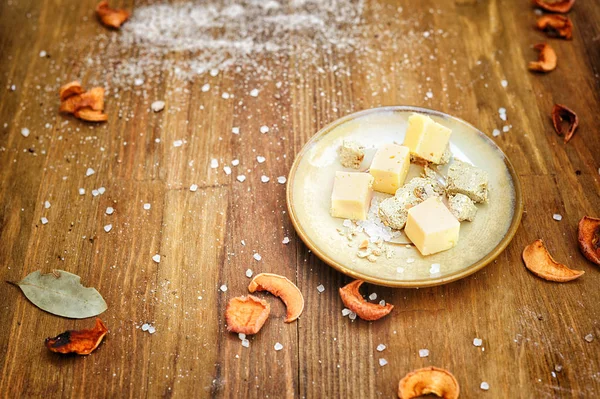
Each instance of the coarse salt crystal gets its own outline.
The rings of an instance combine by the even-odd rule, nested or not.
[[[426,92],[426,97],[431,99],[432,97],[433,99],[433,93],[431,91],[427,91],[429,92]]]
[[[152,209],[151,208],[151,204],[150,203],[146,203],[143,205],[143,209],[148,210]]]
[[[183,143],[183,141],[181,140],[176,140],[173,142],[173,146],[176,147],[181,147]]]
[[[231,168],[228,166],[224,166],[223,169],[226,175],[230,175],[232,172]]]
[[[440,273],[440,269],[441,265],[436,263],[435,263],[431,265],[430,270],[429,269],[430,274],[436,274]]]
[[[47,209],[51,207],[51,203],[49,201],[45,201],[44,204],[45,209]]]
[[[262,258],[262,257],[259,253],[255,253],[254,252],[253,257],[256,261],[260,261]]]
[[[253,274],[253,270],[249,269],[247,269],[245,273],[245,275],[249,278],[251,278]]]
[[[502,131],[506,133],[507,132],[509,131],[511,126],[509,125],[505,125],[504,127],[503,125]]]
[[[196,192],[198,189],[198,185],[196,184],[192,184],[189,189],[192,192]]]
[[[218,69],[214,68],[213,67],[210,71],[210,75],[214,77],[218,75],[219,71]]]
[[[264,125],[260,127],[260,132],[264,134],[269,132],[269,127],[265,125]]]
[[[428,357],[429,355],[429,350],[427,349],[420,349],[419,352],[419,357],[424,358],[424,357]]]
[[[150,325],[148,329],[148,333],[153,334],[156,332],[156,328],[154,326]]]
[[[494,129],[492,133],[493,137],[496,137],[500,135],[501,133],[499,129]]]
[[[42,57],[46,57],[47,53],[46,51],[42,50],[41,52],[40,50],[39,56]]]
[[[385,300],[380,300],[379,305],[382,306],[386,306],[386,304]]]
[[[145,323],[144,323],[141,328],[144,332],[148,330],[149,328],[149,324]]]
[[[99,187],[97,190],[100,195],[104,194],[106,190],[106,188],[104,187]]]
[[[114,208],[109,206],[110,207],[107,207],[105,212],[108,216],[109,215],[113,214],[114,210]]]
[[[258,97],[259,93],[259,90],[257,89],[253,89],[252,91],[251,89],[250,96],[254,97]]]
[[[344,317],[349,315],[352,312],[349,309],[345,308],[343,309],[342,310],[342,316],[344,316]]]
[[[228,99],[230,98],[230,94],[226,92],[222,93],[222,98],[224,99]]]
[[[238,337],[241,341],[242,340],[246,339],[246,334],[242,333],[238,333]]]
[[[163,101],[154,101],[151,105],[151,109],[155,112],[159,112],[163,110],[165,107],[165,102]]]
[[[473,343],[474,346],[479,347],[482,345],[482,339],[478,338],[474,338]]]
[[[238,127],[233,127],[232,129],[232,133],[237,135],[238,134],[240,133],[240,128]]]
[[[98,196],[99,194],[98,190],[94,189],[93,189],[91,193],[93,194],[91,195],[95,197]]]
[[[256,158],[258,163],[264,163],[266,159],[265,157],[261,156],[257,156],[257,158]]]
[[[236,179],[240,182],[244,182],[246,180],[246,176],[244,175],[238,175]]]
[[[284,244],[288,244],[290,241],[289,236],[288,238],[287,236],[283,238],[282,243]]]
[[[208,92],[209,91],[211,86],[209,86],[211,85],[207,83],[203,85],[201,89],[203,93],[204,92]]]
[[[325,291],[325,288],[322,284],[317,286],[317,290],[320,294],[321,293]]]
[[[386,345],[382,344],[379,344],[376,348],[377,351],[380,352],[384,351],[386,349]]]
[[[382,367],[388,364],[387,360],[383,358],[380,358],[379,361],[379,365]]]
[[[160,255],[159,254],[155,254],[152,258],[153,261],[157,263],[160,263],[161,259]]]
[[[86,172],[86,176],[90,176],[94,174],[95,172],[95,170],[91,168],[87,168]]]
[[[107,224],[109,225],[105,225],[104,228],[105,232],[107,232],[107,233],[111,231],[113,226],[111,225],[113,224]]]
[[[508,85],[508,81],[506,80],[501,80],[501,82],[500,82],[502,87],[506,88]]]
[[[280,184],[285,184],[287,180],[285,176],[280,176],[278,177],[277,178],[277,182]]]
[[[231,164],[234,166],[235,166],[239,165],[240,161],[237,159],[233,159],[235,160],[232,160]]]
[[[481,389],[486,391],[489,390],[489,384],[486,382],[481,382],[480,386],[480,390]]]
[[[21,131],[22,136],[24,137],[28,137],[30,134],[30,130],[27,128],[22,128]]]
[[[558,214],[553,214],[553,219],[557,221],[561,221],[562,219],[562,215]]]
[[[41,223],[44,225],[48,223],[48,219],[45,217],[41,217]]]
[[[226,292],[228,288],[227,289],[227,285],[224,284],[220,286],[220,290],[223,292]]]
[[[277,351],[281,350],[282,348],[283,350],[283,345],[281,343],[277,342],[274,346],[274,349]]]
[[[261,182],[266,183],[270,181],[270,178],[268,176],[262,175],[261,178]]]
[[[144,81],[144,80],[140,78],[136,78],[134,81],[134,85],[136,86],[140,86],[143,85]]]
[[[241,345],[242,343],[242,346],[247,348],[251,345],[250,344],[248,339],[243,339]]]
[[[375,293],[371,293],[368,298],[370,299],[368,300],[376,300],[377,298],[377,294]]]
[[[584,338],[586,342],[591,343],[594,339],[594,335],[590,333],[591,334],[587,334]]]
[[[355,313],[351,311],[348,316],[350,320],[355,320],[357,316],[356,313]]]
[[[84,188],[80,188],[78,189],[79,195],[83,195],[85,194],[85,190]]]
[[[210,163],[210,167],[214,169],[218,168],[219,164],[218,160],[213,158]]]

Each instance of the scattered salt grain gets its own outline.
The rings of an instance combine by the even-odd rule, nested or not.
[[[24,137],[28,137],[30,134],[30,130],[27,128],[22,128],[21,131],[22,136]]]
[[[218,160],[213,158],[210,163],[210,167],[214,169],[218,168],[219,164]]]
[[[246,180],[246,176],[244,175],[239,175],[238,174],[237,179],[240,182],[244,182]]]
[[[105,213],[108,215],[112,215],[114,212],[114,208],[109,206],[108,208],[107,206]]]
[[[505,133],[509,131],[511,127],[510,125],[505,125],[504,127],[503,125],[502,131]]]
[[[386,349],[386,345],[382,344],[379,344],[376,348],[377,351],[380,352],[384,351]]]
[[[287,236],[283,238],[282,243],[283,244],[288,244],[290,241],[289,236],[288,238]]]
[[[317,286],[317,291],[320,293],[324,292],[325,290],[324,284],[323,286],[322,284]]]
[[[343,317],[350,315],[349,314],[352,312],[349,309],[345,308],[341,311]]]
[[[562,219],[562,215],[558,214],[553,214],[553,219],[557,221],[561,221]]]
[[[162,111],[165,107],[165,102],[163,101],[156,101],[151,104],[151,108],[154,112],[158,112]]]
[[[250,344],[248,339],[243,339],[241,345],[242,343],[242,346],[247,348],[251,345]]]
[[[249,269],[247,269],[245,273],[246,277],[251,278],[253,275],[253,270]]]
[[[149,329],[149,324],[145,323],[144,323],[141,328],[141,330],[145,332],[146,331]]]
[[[241,341],[242,340],[246,339],[246,334],[242,333],[238,333],[238,337]]]
[[[214,68],[213,67],[210,71],[210,75],[214,77],[218,75],[219,71],[218,69]]]
[[[44,204],[44,208],[47,209],[51,207],[51,203],[49,201],[45,201]]]
[[[501,133],[499,129],[494,129],[492,133],[493,137],[498,137]]]
[[[488,383],[484,381],[485,382],[481,382],[480,386],[480,390],[481,389],[485,391],[489,390],[489,385]]]
[[[44,57],[46,57],[47,53],[46,51],[42,50],[41,52],[40,50],[39,56],[43,58]]]
[[[233,159],[235,160],[232,160],[231,164],[234,166],[235,166],[239,165],[240,161],[237,159]]]
[[[270,181],[270,178],[268,176],[262,175],[261,178],[261,182],[266,183]]]
[[[584,338],[586,342],[591,343],[594,339],[594,338],[593,334],[589,333],[591,334],[587,334]]]
[[[551,373],[551,376],[554,378],[556,378],[557,375],[556,374],[553,370]]]
[[[253,257],[256,261],[260,261],[262,258],[262,257],[259,253],[255,253],[254,252]]]
[[[371,293],[368,298],[373,301],[377,299],[377,294],[375,293]]]
[[[83,195],[85,194],[85,190],[84,188],[80,188],[78,189],[79,195]]]
[[[105,225],[104,228],[105,232],[107,232],[107,233],[111,231],[113,226],[111,225],[113,224],[107,224],[109,225]]]
[[[94,174],[95,172],[95,170],[91,168],[87,168],[86,172],[86,176],[90,176]]]
[[[348,316],[350,320],[355,320],[357,316],[356,313],[355,313],[351,311]]]
[[[220,286],[220,290],[223,292],[226,292],[228,288],[227,289],[227,285],[224,284]]]
[[[429,355],[429,350],[427,349],[420,349],[419,352],[419,357],[421,358],[428,357]]]
[[[104,187],[99,187],[97,190],[100,195],[104,194],[106,190],[106,188]]]
[[[382,367],[388,364],[388,361],[385,359],[384,358],[380,358],[379,361],[379,365]]]
[[[429,92],[426,92],[426,97],[430,99],[433,98],[433,93],[431,91],[427,91]]]
[[[479,347],[482,345],[482,339],[478,338],[474,338],[473,343],[474,346]]]
[[[386,304],[385,300],[381,300],[379,303],[380,306],[386,306]]]
[[[557,365],[559,364],[555,365],[554,370],[557,372],[561,372],[563,368],[563,366],[561,365]]]
[[[98,190],[94,189],[93,189],[91,193],[93,194],[91,195],[95,197],[98,196],[99,194]]]
[[[501,82],[500,82],[502,87],[505,88],[508,86],[508,81],[506,80],[501,80]]]
[[[259,90],[257,89],[253,89],[252,91],[251,89],[250,96],[254,97],[258,97],[259,93]]]
[[[430,270],[429,269],[430,274],[436,274],[440,273],[440,269],[441,265],[436,263],[435,263],[431,265]]]
[[[151,204],[150,203],[146,203],[143,205],[143,209],[148,210],[152,209],[151,208]]]
[[[211,85],[207,83],[203,85],[201,89],[203,93],[204,92],[208,92],[209,91],[211,86],[209,86]]]
[[[183,141],[181,140],[176,140],[173,142],[173,146],[176,147],[181,147],[183,143]]]
[[[148,329],[148,333],[153,334],[156,332],[156,328],[154,326],[150,325]]]
[[[140,86],[143,85],[144,81],[144,80],[140,78],[136,78],[134,81],[134,85],[136,86]]]
[[[277,178],[277,182],[280,184],[285,184],[287,180],[285,176],[280,176],[278,177]]]
[[[44,225],[48,223],[48,219],[45,217],[41,217],[41,223]]]
[[[240,133],[240,128],[238,127],[233,127],[232,129],[232,133],[237,135],[238,134]]]
[[[269,127],[265,125],[264,125],[260,127],[260,132],[264,134],[269,132]]]
[[[198,185],[196,184],[192,184],[189,189],[192,192],[196,192],[198,189]]]
[[[281,351],[279,350],[283,349],[283,345],[281,343],[277,342],[274,346],[274,349],[277,351]]]
[[[228,166],[224,166],[223,169],[226,175],[230,175],[232,172],[231,168]]]
[[[161,256],[158,254],[154,254],[156,255],[152,256],[152,260],[156,263],[160,263],[161,259]]]
[[[230,98],[230,94],[226,92],[224,92],[221,97],[224,99],[228,99]]]
[[[261,156],[257,156],[257,158],[256,158],[258,163],[264,163],[266,159],[265,157]]]

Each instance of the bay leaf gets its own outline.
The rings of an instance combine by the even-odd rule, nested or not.
[[[62,270],[54,270],[54,273],[43,274],[38,270],[28,275],[21,281],[16,283],[21,289],[27,298],[35,305],[43,310],[55,315],[71,318],[86,318],[98,315],[104,312],[107,308],[107,304],[96,289],[89,287],[85,287],[81,284],[79,276]]]

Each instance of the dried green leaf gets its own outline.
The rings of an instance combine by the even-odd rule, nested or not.
[[[55,315],[71,318],[86,318],[98,315],[104,312],[107,308],[106,303],[96,289],[89,287],[85,287],[81,284],[79,276],[62,270],[55,270],[53,273],[43,274],[38,270],[30,274],[21,281],[16,283],[31,302],[39,308]]]

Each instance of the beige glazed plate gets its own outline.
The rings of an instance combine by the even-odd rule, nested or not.
[[[507,246],[515,234],[520,222],[523,209],[522,195],[519,181],[512,165],[504,153],[487,136],[471,125],[459,119],[437,111],[407,106],[394,106],[371,109],[352,114],[340,119],[325,127],[309,140],[297,156],[291,168],[287,185],[287,205],[292,222],[298,234],[307,246],[322,260],[339,271],[352,277],[376,284],[395,287],[425,287],[443,284],[463,278],[481,269],[495,259]],[[351,242],[339,233],[344,221],[330,216],[331,194],[335,172],[339,170],[347,170],[339,162],[337,151],[344,138],[356,141],[369,149],[393,142],[402,143],[407,126],[407,118],[414,112],[426,114],[436,121],[452,129],[450,147],[454,158],[469,162],[489,173],[489,199],[487,204],[478,204],[478,212],[474,222],[462,222],[458,244],[450,250],[423,257],[415,247],[391,243],[385,243],[387,255],[380,256],[375,263],[357,256],[358,244],[367,237],[363,232]],[[407,180],[420,174],[421,166],[411,164]],[[440,273],[430,274],[432,264],[440,264]],[[368,154],[362,165],[368,164]],[[441,170],[443,176],[447,167]]]

